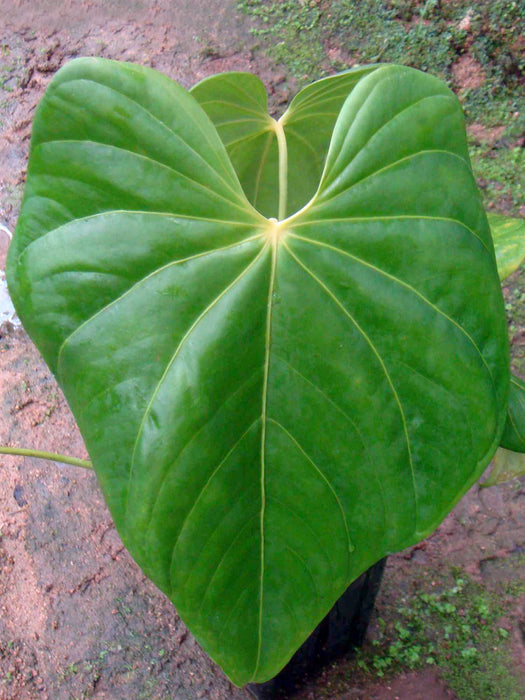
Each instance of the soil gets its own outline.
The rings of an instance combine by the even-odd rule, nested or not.
[[[93,698],[111,700],[208,698],[219,700],[248,698],[246,691],[234,688],[194,641],[169,601],[147,580],[123,548],[92,472],[42,461],[2,456],[0,490],[0,700]],[[289,99],[294,82],[255,48],[246,19],[237,14],[232,0],[111,0],[0,0],[0,223],[13,231],[19,210],[33,111],[53,73],[66,61],[78,55],[95,55],[152,65],[187,87],[209,74],[227,70],[247,70],[258,74],[267,86],[273,109]],[[525,582],[525,574],[518,555],[525,553],[525,482],[515,482],[485,490],[476,485],[432,536],[423,543],[390,558],[379,605],[410,587],[412,581],[438,569],[457,565],[488,586],[501,575]],[[84,457],[88,456],[62,393],[23,330],[5,322],[0,328],[0,444],[20,445]],[[305,687],[302,698],[328,697],[342,699],[442,700],[453,697],[436,670],[413,673],[379,684],[360,679],[350,682],[330,670]],[[514,642],[515,666],[525,679],[525,598],[517,600],[508,620]],[[458,69],[458,82],[478,79],[476,67],[463,63]],[[8,239],[0,230],[0,270],[4,265]]]
[[[471,90],[480,87],[483,83],[485,78],[481,64],[468,54],[465,54],[456,61],[452,67],[452,72],[456,86],[459,90]]]

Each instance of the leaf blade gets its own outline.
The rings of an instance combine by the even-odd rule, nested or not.
[[[252,207],[263,200],[273,207],[272,135],[264,90],[258,79],[236,76],[200,84],[218,132],[192,96],[151,71],[88,60],[59,73],[38,113],[22,215],[9,261],[9,280],[24,320],[65,388],[123,540],[146,573],[171,597],[198,640],[236,683],[267,680],[284,665],[353,579],[388,552],[412,544],[432,530],[482,470],[500,440],[507,404],[508,350],[502,301],[490,233],[471,174],[459,106],[440,83],[409,69],[380,67],[328,79],[301,92],[281,121],[290,138],[292,209],[311,198],[301,211],[280,222],[269,222]],[[243,157],[252,188],[247,201],[235,153],[251,142]],[[214,99],[214,83],[230,90],[220,104]],[[98,97],[92,109],[79,109],[88,93]],[[316,142],[315,114],[325,119]]]

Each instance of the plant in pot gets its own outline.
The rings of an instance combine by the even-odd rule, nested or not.
[[[58,71],[35,114],[26,189],[8,261],[8,286],[24,325],[57,378],[75,415],[118,531],[138,565],[171,598],[197,640],[237,686],[273,678],[354,580],[389,553],[417,542],[431,532],[481,474],[502,441],[514,450],[523,450],[522,386],[513,383],[510,400],[516,431],[507,420],[510,372],[506,322],[491,234],[470,167],[461,107],[447,87],[432,77],[402,66],[364,67],[318,81],[299,93],[279,121],[268,116],[264,87],[254,75],[231,73],[208,78],[188,92],[154,70],[100,59],[78,59]],[[508,236],[506,220],[496,225]]]

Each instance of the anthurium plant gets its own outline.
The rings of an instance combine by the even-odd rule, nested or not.
[[[481,474],[499,446],[506,423],[510,380],[507,329],[493,241],[470,166],[461,107],[449,89],[435,78],[409,68],[389,65],[360,68],[321,80],[300,92],[280,120],[269,117],[263,84],[254,76],[235,72],[206,79],[188,91],[155,71],[134,65],[90,58],[71,61],[52,81],[35,115],[25,196],[8,260],[8,286],[24,325],[57,378],[74,413],[120,535],[142,570],[169,596],[201,645],[237,685],[274,677],[353,580],[383,556],[417,542],[430,533]],[[510,449],[525,447],[507,425]],[[518,409],[513,419],[525,422]]]

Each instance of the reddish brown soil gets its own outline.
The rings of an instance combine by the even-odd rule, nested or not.
[[[455,82],[456,88],[460,90],[470,90],[481,86],[484,82],[485,78],[481,64],[469,55],[465,54],[458,59],[452,67],[452,72]]]
[[[220,671],[199,648],[166,598],[146,579],[123,548],[92,473],[48,462],[1,456],[0,467],[0,700],[92,698],[114,700],[186,698],[232,699],[248,697],[244,691],[233,688]],[[37,102],[54,71],[75,55],[98,55],[152,65],[187,86],[209,74],[230,69],[255,71],[268,86],[273,106],[289,98],[289,86],[283,74],[252,48],[245,21],[235,14],[233,1],[108,0],[0,0],[0,49],[0,184],[0,222],[13,230],[19,208],[32,117]],[[500,564],[525,551],[525,486],[517,482],[484,491],[475,486],[428,541],[390,558],[382,595],[384,600],[402,593],[413,579],[456,564],[489,586]],[[0,444],[21,445],[86,457],[87,453],[59,388],[22,329],[0,326]],[[379,685],[341,683],[326,671],[322,697],[369,700],[442,700],[453,697],[435,671],[409,674]],[[514,638],[516,666],[525,673],[525,600],[520,600],[508,620]],[[463,87],[476,78],[474,67],[463,62],[457,69],[457,78]],[[319,684],[310,684],[300,697],[316,698]],[[5,259],[6,239],[0,231],[0,267]],[[512,570],[512,576],[525,580],[525,572]]]
[[[382,684],[376,687],[372,686],[368,691],[367,700],[413,700],[451,700],[455,697],[451,691],[447,689],[443,682],[435,671],[428,670],[420,673],[415,673],[405,674],[396,678],[391,682],[387,684]],[[344,700],[344,696],[340,696],[339,700]]]

